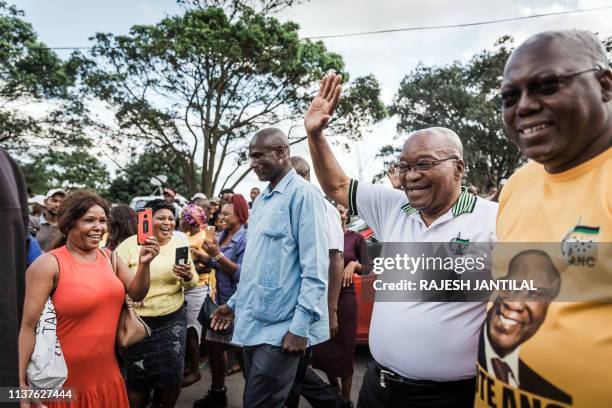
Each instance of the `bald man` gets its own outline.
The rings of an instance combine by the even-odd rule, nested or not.
[[[440,242],[446,246],[452,241],[489,243],[495,241],[495,217],[497,204],[478,198],[460,187],[464,169],[462,142],[453,131],[443,128],[430,128],[417,131],[410,135],[406,141],[396,166],[403,191],[350,179],[336,160],[323,132],[340,98],[341,88],[339,75],[329,74],[322,79],[319,92],[309,107],[304,119],[314,170],[321,186],[326,194],[358,215],[372,228],[381,242]],[[370,326],[369,345],[374,361],[367,370],[360,392],[358,407],[416,406],[439,407],[466,407],[473,406],[479,329],[485,319],[485,303],[389,302],[376,301]],[[385,294],[377,291],[376,300],[383,298]]]
[[[245,380],[243,407],[283,407],[294,382],[300,357],[305,353],[306,348],[329,339],[329,326],[327,296],[329,249],[326,218],[321,216],[325,211],[325,200],[318,189],[298,175],[292,168],[289,159],[289,143],[286,135],[278,128],[265,128],[254,135],[249,146],[250,165],[260,180],[270,182],[254,203],[249,220],[248,237],[241,269],[240,283],[236,292],[213,316],[211,326],[216,329],[228,327],[236,314],[232,343],[244,346]]]
[[[612,305],[609,301],[612,295],[612,252],[609,247],[612,240],[612,88],[612,75],[605,46],[593,33],[581,30],[548,31],[530,37],[513,51],[505,65],[501,87],[502,115],[507,135],[531,161],[512,175],[502,189],[497,223],[499,240],[505,242],[552,243],[558,257],[567,261],[567,268],[561,272],[561,293],[558,300],[567,300],[567,293],[575,293],[572,303],[560,301],[551,302],[544,320],[537,332],[521,345],[520,359],[547,381],[538,384],[526,383],[518,379],[517,388],[533,395],[548,406],[612,407],[612,390],[609,379],[609,367],[612,360]],[[481,397],[479,392],[475,400],[480,407],[515,403],[497,392],[494,398]],[[517,327],[511,320],[519,317],[506,313],[506,336]],[[553,384],[563,392],[553,393],[546,383]]]

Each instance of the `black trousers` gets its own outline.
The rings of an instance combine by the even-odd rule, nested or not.
[[[300,357],[283,353],[280,347],[263,344],[261,345],[244,347],[243,351],[245,368],[245,383],[243,401],[243,408],[283,408],[294,382]]]
[[[432,394],[422,393],[406,394],[393,392],[388,389],[381,386],[379,377],[376,373],[375,364],[373,361],[367,369],[359,395],[357,408],[473,408],[475,392],[475,386],[466,386],[464,390],[455,391],[447,393],[438,393]]]
[[[337,408],[346,406],[346,402],[342,398],[330,385],[322,380],[310,366],[311,349],[309,348],[304,356],[300,358],[296,378],[286,403],[286,407],[291,408],[297,408],[299,404],[300,396],[302,396],[309,402],[312,407],[321,408]]]

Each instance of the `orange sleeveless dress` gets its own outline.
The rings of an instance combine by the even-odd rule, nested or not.
[[[68,369],[68,376],[63,388],[74,388],[76,395],[72,401],[44,403],[49,407],[75,408],[88,407],[129,408],[125,384],[121,376],[115,354],[115,340],[119,314],[125,298],[125,289],[105,257],[99,252],[95,263],[80,263],[64,246],[49,252],[57,258],[60,270],[58,284],[52,298],[57,314],[57,334]]]

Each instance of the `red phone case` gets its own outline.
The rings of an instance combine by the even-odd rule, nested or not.
[[[137,241],[139,245],[144,245],[147,238],[153,235],[152,228],[152,208],[142,208],[138,210],[138,222]]]

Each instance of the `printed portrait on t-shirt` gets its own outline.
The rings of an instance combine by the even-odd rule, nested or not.
[[[499,291],[489,310],[480,336],[478,358],[479,369],[486,371],[489,377],[512,388],[519,388],[524,391],[552,400],[568,404],[572,403],[572,397],[551,383],[531,368],[521,359],[520,352],[521,346],[536,334],[545,321],[550,303],[559,294],[561,283],[559,271],[547,253],[540,250],[528,250],[518,253],[509,261],[507,274],[503,279],[522,281],[527,280],[531,281],[536,290],[511,291]]]

